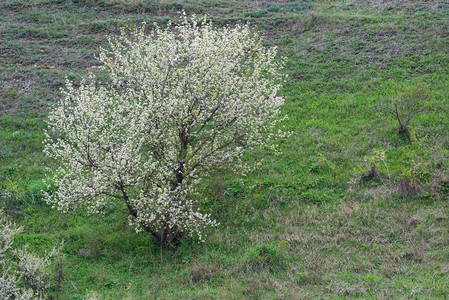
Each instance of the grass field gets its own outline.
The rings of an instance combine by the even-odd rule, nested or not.
[[[282,299],[317,298],[447,298],[449,294],[449,7],[448,1],[428,0],[245,1],[189,0],[1,0],[0,5],[0,205],[26,230],[15,241],[18,246],[28,245],[34,252],[43,253],[64,240],[64,283],[50,295],[56,299],[83,299],[89,292],[101,299]],[[42,180],[46,175],[45,167],[54,167],[42,153],[43,132],[48,108],[61,97],[59,90],[66,78],[77,81],[98,63],[94,56],[106,42],[106,35],[116,35],[122,25],[157,22],[163,26],[170,19],[175,21],[182,8],[188,13],[207,14],[219,25],[247,21],[263,33],[267,46],[278,46],[281,54],[288,57],[286,72],[290,76],[282,92],[286,99],[283,111],[290,116],[285,125],[295,133],[281,144],[283,154],[274,157],[269,153],[248,153],[247,159],[265,159],[262,168],[240,179],[230,172],[210,178],[202,189],[203,209],[220,222],[220,227],[209,232],[205,243],[187,239],[177,248],[160,251],[147,234],[137,234],[126,225],[126,209],[122,203],[112,203],[105,215],[86,216],[83,212],[62,215],[41,201]],[[378,106],[393,99],[410,97],[417,93],[423,94],[407,134],[398,133],[398,121]],[[373,165],[376,176],[368,176]]]

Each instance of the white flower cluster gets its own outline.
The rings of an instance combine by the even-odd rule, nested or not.
[[[31,253],[26,249],[18,249],[14,251],[14,256],[17,260],[16,265],[16,273],[23,282],[34,291],[35,295],[44,295],[53,285],[53,272],[52,268],[53,258],[60,254],[54,248],[51,253],[44,257],[40,257]]]
[[[4,256],[6,252],[12,248],[13,241],[15,236],[17,236],[21,231],[22,233],[23,228],[14,224],[10,219],[6,217],[1,209],[0,210],[0,260]]]
[[[12,246],[14,237],[22,231],[22,227],[15,225],[10,219],[6,217],[0,208],[0,299],[21,299],[25,300],[30,299],[44,299],[48,291],[54,286],[53,262],[61,257],[59,249],[54,248],[52,252],[42,258],[35,255],[24,249],[13,249]]]
[[[157,26],[149,35],[145,34],[145,27],[133,29],[129,36],[124,32],[117,38],[110,38],[110,50],[101,49],[99,59],[111,78],[107,84],[99,84],[93,74],[83,81],[77,89],[68,80],[64,91],[65,97],[51,113],[48,120],[50,131],[46,133],[45,152],[62,163],[52,180],[59,188],[52,194],[46,194],[46,201],[64,212],[84,204],[94,213],[109,199],[116,198],[125,202],[135,225],[152,233],[161,244],[168,243],[186,234],[201,233],[201,227],[217,224],[208,216],[199,212],[191,195],[198,181],[213,167],[232,166],[240,173],[247,169],[241,159],[244,148],[271,146],[273,140],[286,134],[273,130],[279,121],[280,107],[285,100],[277,95],[284,77],[280,74],[285,60],[275,60],[276,48],[267,49],[263,47],[261,38],[246,25],[226,26],[217,30],[206,18],[188,17],[184,15],[180,24],[162,29]]]

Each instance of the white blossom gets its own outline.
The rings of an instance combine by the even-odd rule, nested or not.
[[[15,225],[10,219],[5,216],[3,211],[4,210],[0,209],[0,260],[4,256],[6,252],[12,248],[13,241],[15,236],[17,236],[19,233],[23,231],[23,227]]]
[[[0,208],[0,299],[5,300],[21,299],[25,300],[32,299],[46,299],[47,293],[55,284],[53,269],[56,260],[60,260],[63,256],[60,252],[60,248],[55,248],[49,253],[42,257],[37,256],[31,253],[26,249],[13,249],[13,239],[21,232],[23,228],[17,225],[5,215]]]
[[[273,130],[282,119],[279,115],[284,99],[278,95],[283,77],[281,72],[285,59],[276,59],[276,48],[265,48],[259,35],[247,25],[226,26],[217,30],[206,18],[188,17],[184,15],[180,24],[173,26],[170,22],[165,30],[157,26],[149,35],[145,34],[145,25],[134,29],[128,36],[124,30],[118,38],[109,38],[109,49],[102,49],[99,58],[103,68],[110,75],[110,82],[101,84],[92,73],[77,88],[68,80],[64,91],[65,97],[50,114],[48,120],[49,130],[46,134],[45,153],[61,163],[52,181],[58,188],[53,194],[46,194],[46,201],[63,212],[85,205],[93,212],[97,212],[108,200],[115,198],[125,202],[130,212],[132,224],[151,233],[161,245],[171,243],[186,234],[200,234],[203,227],[216,225],[209,215],[199,212],[192,194],[198,182],[214,167],[230,167],[242,174],[248,167],[241,159],[245,149],[274,145],[272,141],[285,135],[284,131]]]

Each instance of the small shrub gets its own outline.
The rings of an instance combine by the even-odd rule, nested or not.
[[[26,249],[18,249],[13,252],[16,259],[17,272],[22,280],[26,286],[30,287],[37,295],[42,295],[49,291],[53,284],[53,276],[52,263],[51,259],[52,255],[49,255],[49,257],[42,258],[35,255],[31,253]]]
[[[51,290],[60,287],[62,279],[62,256],[59,248],[55,248],[43,258],[29,252],[26,248],[18,249],[13,249],[13,239],[24,229],[8,219],[0,209],[0,299],[43,299],[47,298],[47,293]]]
[[[392,115],[398,121],[399,125],[399,132],[409,134],[409,125],[412,118],[415,114],[419,112],[424,101],[428,100],[430,97],[430,90],[426,86],[422,85],[417,85],[417,86],[405,92],[398,93],[396,97],[393,98],[389,104],[383,101],[377,106]]]
[[[388,164],[386,158],[386,151],[382,150],[375,149],[371,154],[364,157],[363,162],[363,166],[359,169],[357,171],[360,175],[356,178],[354,183],[357,184],[363,182],[371,181],[377,179],[381,182],[383,181],[380,177],[380,167],[384,168],[386,173],[387,173],[390,185],[391,185],[391,176],[389,170]]]

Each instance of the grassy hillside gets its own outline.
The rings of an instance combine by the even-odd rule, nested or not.
[[[52,296],[57,299],[82,299],[88,293],[96,294],[99,299],[267,299],[330,298],[445,298],[449,293],[449,7],[446,1],[429,0],[241,1],[102,0],[2,0],[0,4],[0,205],[26,229],[15,242],[38,252],[45,252],[64,239],[64,283]],[[282,93],[287,100],[283,111],[290,116],[285,126],[295,133],[282,144],[283,154],[275,157],[268,153],[248,153],[248,159],[265,159],[262,168],[243,178],[237,178],[230,172],[211,178],[202,190],[203,208],[221,223],[218,229],[209,232],[205,244],[186,239],[177,249],[159,251],[146,234],[137,234],[125,224],[126,210],[122,203],[111,203],[104,216],[86,216],[82,211],[63,216],[41,202],[42,179],[46,176],[45,168],[54,166],[42,153],[43,129],[48,108],[60,98],[59,90],[66,77],[76,81],[97,63],[95,56],[99,47],[107,44],[105,35],[116,34],[122,25],[157,22],[162,25],[175,19],[182,8],[188,13],[207,14],[219,25],[247,21],[264,33],[267,46],[278,46],[282,55],[288,56],[287,71],[290,78]],[[407,135],[399,133],[397,120],[378,106],[394,99],[410,99],[417,95],[420,100]],[[375,176],[369,175],[374,164]]]

